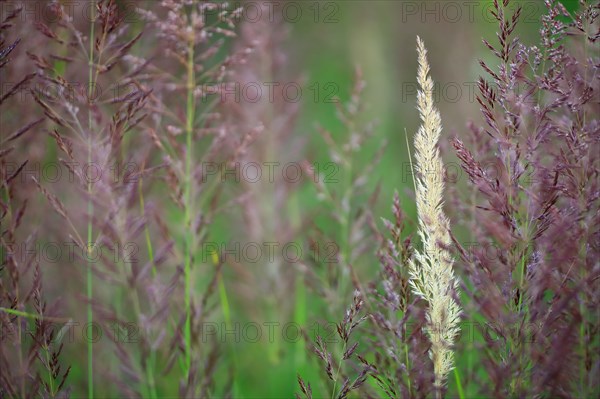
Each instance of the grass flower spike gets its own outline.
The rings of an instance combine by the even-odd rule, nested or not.
[[[410,265],[411,287],[414,293],[428,302],[427,316],[429,337],[431,341],[430,355],[434,366],[436,395],[440,397],[447,376],[453,365],[452,345],[458,331],[460,309],[453,297],[453,290],[458,286],[452,269],[453,264],[448,248],[450,244],[449,222],[443,212],[443,196],[444,188],[442,160],[437,145],[442,128],[440,115],[433,103],[433,80],[428,76],[430,68],[426,56],[427,51],[422,40],[417,37],[418,63],[418,82],[421,88],[418,93],[418,108],[422,123],[415,137],[416,189],[416,197],[419,225],[419,232],[423,245],[422,251],[416,251],[415,256]]]

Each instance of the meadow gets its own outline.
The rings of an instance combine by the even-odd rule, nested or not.
[[[35,0],[0,0],[0,399],[7,398],[593,398],[600,397],[600,47],[600,3],[588,0],[373,1]]]

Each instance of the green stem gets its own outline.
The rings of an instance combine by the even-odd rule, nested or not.
[[[335,397],[337,382],[341,369],[343,360],[340,357],[340,361],[339,361],[337,370],[335,375],[332,393],[331,398],[332,399]],[[342,354],[344,354],[347,348],[347,342],[344,342],[344,344],[342,350]]]
[[[303,273],[302,275],[296,276],[295,303],[294,322],[303,329],[306,328],[307,313],[306,290]],[[306,357],[305,355],[306,351],[304,340],[300,340],[296,345],[295,360],[296,367],[300,368],[304,366]]]
[[[223,315],[228,329],[234,327],[231,319],[231,312],[229,304],[228,296],[221,271],[218,271],[218,285],[220,300],[223,311]],[[231,346],[234,368],[233,393],[233,398],[241,397],[241,394],[239,386],[239,380],[236,374],[240,371],[237,351],[234,341]],[[217,253],[213,253],[213,262],[217,267],[219,262]]]
[[[307,301],[306,288],[304,278],[304,274],[301,273],[295,276],[295,299],[294,322],[303,329],[307,329]],[[293,230],[298,231],[301,227],[302,223],[299,204],[297,195],[290,197],[290,218]],[[300,340],[296,345],[296,350],[294,354],[294,362],[298,370],[303,369],[306,362],[306,350],[304,340]]]
[[[90,34],[89,45],[89,60],[88,97],[88,166],[92,161],[92,125],[91,98],[93,93],[94,79],[94,61],[95,5],[93,0],[90,1],[91,9]],[[93,321],[92,301],[93,297],[92,274],[92,263],[88,256],[87,279],[87,318],[88,326],[92,325]],[[91,251],[91,244],[93,237],[93,228],[92,224],[93,220],[94,206],[91,198],[92,190],[92,181],[88,179],[87,187],[88,199],[88,204],[87,208],[89,217],[87,229],[88,247],[88,251]],[[87,364],[88,370],[88,398],[93,399],[94,390],[93,381],[93,353],[92,342],[88,338],[87,349],[88,360]]]
[[[59,323],[69,321],[60,318],[46,317],[39,315],[29,313],[9,308],[1,307],[0,308],[0,312],[2,312],[16,316],[34,319],[50,321],[59,322]]]
[[[454,369],[454,373],[457,387],[458,393],[460,399],[465,399],[464,391],[462,385],[460,377],[460,374],[456,366]]]
[[[152,262],[152,276],[155,277],[156,275],[156,266],[154,263],[153,247],[148,226],[148,221],[146,221],[145,229],[145,237],[147,246],[148,254],[149,261]],[[140,175],[139,185],[140,209],[142,214],[145,218],[146,211],[145,213],[145,203],[143,191],[143,179]]]
[[[48,372],[48,376],[50,393],[50,397],[53,398],[55,397],[54,386],[54,380],[51,368],[50,367],[50,359],[49,348],[45,342],[44,345],[45,354],[46,362],[46,367]]]
[[[149,361],[146,365],[146,374],[148,382],[148,390],[151,399],[156,399],[157,397],[154,374],[155,360],[155,351],[151,347]],[[146,221],[145,230],[145,235],[149,261],[152,262],[152,276],[156,278],[156,268],[154,262],[153,248],[148,226]],[[145,203],[143,193],[143,180],[140,176],[139,186],[140,206],[141,212],[145,217]]]
[[[409,397],[411,397],[412,393],[410,374],[410,369],[409,352],[408,343],[405,343],[404,347],[405,349],[405,359],[407,371],[407,385]]]
[[[185,227],[186,231],[185,248],[185,264],[184,268],[185,284],[185,303],[186,317],[184,334],[185,346],[185,366],[186,378],[191,366],[191,288],[192,284],[191,277],[191,260],[193,252],[194,231],[192,221],[192,183],[193,129],[195,117],[195,101],[193,92],[195,87],[194,56],[194,46],[195,40],[192,28],[188,46],[187,79],[186,134],[185,182]]]
[[[148,380],[149,390],[150,395],[151,399],[157,399],[158,397],[156,389],[156,385],[153,371],[155,366],[156,360],[156,355],[155,351],[151,348],[150,353],[149,364],[146,365],[146,372]]]

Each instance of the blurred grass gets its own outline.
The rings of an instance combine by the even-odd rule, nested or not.
[[[291,33],[286,45],[291,67],[290,74],[304,77],[302,111],[294,134],[307,140],[307,153],[311,162],[325,163],[329,161],[328,151],[316,129],[317,123],[332,131],[336,139],[345,140],[347,134],[336,117],[334,104],[323,102],[326,83],[335,83],[337,97],[346,102],[352,87],[355,65],[363,70],[367,86],[363,101],[365,105],[364,120],[378,120],[375,138],[357,154],[359,164],[369,163],[381,140],[388,140],[386,151],[369,184],[373,189],[377,183],[381,183],[381,193],[374,211],[378,224],[380,216],[388,216],[393,192],[400,191],[404,211],[410,220],[416,220],[416,210],[411,196],[412,182],[408,173],[408,153],[403,132],[406,127],[410,142],[417,126],[416,95],[406,88],[415,81],[416,67],[415,37],[419,33],[429,46],[433,78],[441,84],[473,82],[481,72],[477,59],[482,58],[495,63],[481,43],[481,36],[495,41],[496,25],[481,18],[465,23],[433,23],[412,19],[402,22],[402,1],[338,1],[337,23],[317,23],[310,17],[301,18],[299,22],[290,25]],[[276,361],[269,357],[272,344],[266,338],[267,329],[263,327],[260,342],[233,342],[229,335],[222,350],[224,364],[220,370],[225,376],[233,364],[237,385],[236,390],[243,398],[291,398],[297,391],[296,374],[311,382],[315,393],[322,392],[322,366],[316,357],[309,353],[302,339],[287,342],[281,338],[281,327],[290,321],[303,326],[310,339],[314,339],[317,331],[324,332],[314,323],[324,323],[328,306],[309,289],[297,293],[294,317],[289,320],[258,320],[245,310],[254,304],[245,304],[232,287],[240,275],[226,265],[223,270],[220,288],[222,308],[216,314],[214,322],[243,325],[247,323],[269,321],[281,323],[275,330],[279,351]],[[479,120],[478,105],[464,94],[459,101],[452,102],[442,98],[439,104],[445,129],[444,138],[463,130],[469,119]],[[231,226],[229,217],[218,217],[210,228],[210,241],[227,242],[243,229]],[[323,207],[315,196],[313,187],[304,186],[295,195],[293,200],[305,215]],[[457,367],[462,370],[477,369],[483,355],[468,344],[465,350],[457,352]],[[529,22],[521,26],[523,42],[536,41],[539,23]],[[373,255],[371,261],[359,266],[361,275],[370,279],[376,276],[379,266]],[[159,381],[158,393],[177,391],[177,380],[175,374],[165,387],[163,378]],[[85,369],[73,367],[69,380],[85,385]],[[328,216],[320,211],[313,221],[317,226],[331,230]],[[111,386],[96,386],[97,397],[110,397],[113,391]],[[166,217],[172,220],[183,220],[183,215],[176,209],[169,209]],[[463,380],[466,397],[474,397],[476,387]],[[319,102],[314,102],[310,86],[319,83]],[[54,145],[48,145],[47,159],[56,159]],[[577,9],[577,1],[568,1],[564,3],[570,11]],[[457,392],[454,377],[449,380],[449,393]],[[95,355],[98,362],[106,361],[111,356],[101,353]],[[468,231],[459,232],[459,240],[469,240]],[[66,346],[67,357],[79,357]],[[303,281],[299,280],[296,288],[304,288]],[[338,319],[325,322],[339,322],[343,316],[340,312]],[[209,262],[198,267],[215,267]],[[490,4],[492,0],[485,0],[479,4]]]
[[[387,140],[388,145],[380,165],[372,177],[372,184],[381,182],[381,193],[374,213],[378,222],[380,216],[388,216],[394,190],[400,191],[404,210],[410,220],[415,220],[416,210],[412,198],[412,181],[408,173],[408,154],[404,137],[404,128],[408,131],[410,142],[418,123],[415,94],[404,89],[415,80],[416,66],[415,39],[417,34],[422,36],[430,48],[433,77],[441,84],[473,82],[482,72],[477,62],[479,58],[489,59],[488,51],[481,43],[482,36],[495,41],[496,25],[479,17],[472,23],[432,23],[410,20],[403,23],[398,20],[403,6],[400,1],[339,1],[338,23],[317,24],[309,18],[302,18],[299,23],[292,24],[288,47],[294,71],[306,79],[308,87],[318,82],[321,88],[327,83],[334,82],[342,102],[347,101],[353,82],[354,68],[358,65],[362,69],[367,86],[363,100],[365,104],[364,120],[378,120],[376,137],[371,144],[357,153],[359,163],[367,163],[381,140]],[[313,384],[313,391],[322,393],[320,379],[324,373],[319,360],[312,353],[299,368],[297,356],[301,343],[285,343],[281,348],[283,355],[279,364],[265,364],[265,344],[240,344],[237,351],[241,356],[241,385],[244,396],[250,398],[292,397],[298,390],[295,378],[297,372]],[[330,130],[339,141],[345,140],[346,133],[336,117],[334,104],[315,102],[311,97],[312,91],[305,90],[302,112],[295,134],[308,138],[308,152],[312,161],[324,163],[330,160],[325,146],[315,127],[317,123]],[[478,107],[473,96],[467,96],[466,88],[458,102],[441,98],[440,103],[446,138],[464,129],[469,119],[479,120]],[[483,354],[475,350],[466,330],[463,337],[464,350],[457,354],[457,367],[461,370],[476,370]],[[308,313],[305,328],[311,338],[315,338],[314,322],[323,321],[319,314],[326,314],[326,305],[309,291],[305,307]],[[322,207],[309,187],[298,192],[298,201],[305,212]],[[531,21],[521,26],[525,34],[520,37],[526,43],[537,39],[538,24]],[[476,386],[463,379],[462,384],[467,398],[476,396]],[[374,277],[379,267],[374,255],[366,277]],[[456,380],[452,375],[449,381],[449,397],[453,397],[457,391]],[[327,215],[320,215],[313,221],[324,228],[328,225]],[[468,232],[460,232],[459,239],[468,240]],[[233,309],[234,318],[243,317]]]

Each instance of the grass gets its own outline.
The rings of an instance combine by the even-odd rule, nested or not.
[[[90,25],[89,55],[88,94],[88,100],[94,96],[93,91],[95,87],[94,52],[94,48],[95,40],[94,36],[95,30],[95,2],[90,0],[90,8],[91,12]],[[87,233],[87,246],[88,250],[92,250],[93,234],[93,224],[94,206],[92,197],[93,189],[92,179],[88,179],[87,187],[88,201],[87,210],[88,214]],[[87,320],[88,326],[94,323],[92,304],[93,298],[93,281],[92,262],[88,261],[86,276],[87,294]],[[94,395],[94,389],[93,352],[93,343],[88,338],[87,349],[87,359],[88,398],[93,399]],[[94,130],[92,116],[91,103],[88,109],[88,152],[87,159],[88,165],[91,165],[93,160],[93,148],[92,133]]]
[[[443,212],[444,174],[443,162],[439,154],[438,143],[442,129],[440,115],[434,104],[433,97],[433,82],[429,75],[429,64],[426,57],[427,51],[421,39],[417,37],[417,45],[419,60],[418,82],[421,88],[418,94],[418,108],[422,122],[415,137],[415,161],[417,174],[416,195],[419,223],[419,235],[422,241],[423,249],[416,254],[416,259],[411,265],[411,287],[414,293],[428,303],[428,334],[431,340],[430,356],[434,365],[436,397],[441,398],[447,377],[454,364],[451,347],[459,331],[460,307],[453,297],[453,292],[458,285],[453,273],[452,254],[443,248],[450,246],[449,221]]]
[[[248,16],[204,2],[137,2],[141,9],[123,19],[124,1],[89,1],[91,18],[41,19],[39,24],[13,16],[0,25],[0,64],[3,83],[0,152],[0,334],[0,397],[144,397],[329,397],[333,398],[392,397],[597,397],[598,389],[597,275],[598,175],[596,97],[598,90],[593,14],[569,4],[568,13],[580,13],[581,25],[554,3],[537,22],[523,26],[516,2],[491,1],[496,37],[488,21],[422,24],[417,14],[407,24],[394,24],[402,3],[340,2],[338,24],[316,24],[315,19],[336,8],[313,4],[296,25],[279,19],[248,21]],[[220,174],[238,164],[275,161],[302,164],[304,179],[296,183],[277,175],[274,182],[222,181]],[[249,260],[234,251],[204,253],[206,244],[261,244],[274,241],[303,248],[301,259],[292,262],[278,252],[275,262]],[[236,100],[226,83],[276,82],[270,99],[266,90],[258,101]],[[444,95],[447,82],[474,80],[478,74],[476,102],[451,103]],[[91,183],[72,165],[94,162],[111,171],[111,177]],[[76,325],[72,339],[65,331],[71,321],[93,325],[103,334],[99,342],[83,341]],[[430,59],[419,41],[420,67],[409,54],[403,38],[426,33]],[[45,256],[48,242],[75,247],[74,255],[53,263]],[[495,39],[474,49],[448,46],[480,31]],[[444,164],[459,159],[462,179],[443,184]],[[315,180],[308,165],[339,165],[334,181],[325,180],[327,169]],[[284,83],[292,81],[304,89],[301,102],[287,101]],[[51,165],[65,167],[64,179],[52,182],[42,172]],[[459,309],[469,337],[455,338]],[[442,89],[434,94],[428,73],[429,60]],[[135,165],[136,179],[127,182],[122,173],[123,165]],[[334,82],[339,102],[322,102]],[[248,326],[260,329],[257,340],[243,336]],[[217,165],[218,172],[203,179],[208,163]],[[36,101],[19,101],[17,94],[23,90]],[[416,131],[414,160],[408,131]],[[53,98],[44,94],[44,84],[57,89]],[[302,327],[300,340],[284,335]],[[94,98],[93,86],[104,88],[104,94]],[[0,21],[12,11],[0,6]],[[481,245],[465,247],[466,236]],[[414,100],[419,102],[420,123],[414,111]],[[407,93],[417,82],[421,93]],[[488,257],[489,245],[501,255]],[[395,130],[406,125],[404,137]]]
[[[188,56],[186,68],[187,83],[186,134],[185,182],[185,229],[186,227],[185,264],[184,274],[185,282],[185,309],[186,313],[184,338],[185,342],[185,362],[184,375],[188,375],[191,367],[192,355],[191,328],[192,318],[192,275],[191,264],[194,253],[195,232],[192,223],[193,202],[192,181],[192,168],[194,149],[192,136],[194,132],[195,113],[196,109],[193,90],[194,91],[196,85],[194,67],[195,69],[195,61],[194,56],[195,46],[194,29],[191,28],[188,49]]]

